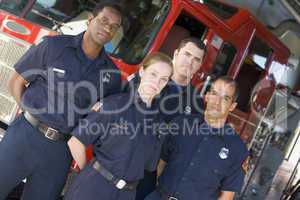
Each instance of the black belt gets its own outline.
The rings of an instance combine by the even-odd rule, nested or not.
[[[162,200],[179,200],[178,198],[174,197],[169,193],[161,187],[157,187],[157,189],[156,189],[160,196]]]
[[[57,130],[50,127],[36,119],[36,118],[29,113],[27,112],[25,112],[24,115],[25,119],[33,126],[37,128],[43,135],[44,136],[49,139],[55,141],[67,141],[70,137],[70,135],[65,134],[61,133]]]
[[[122,179],[120,179],[114,176],[110,171],[105,168],[96,160],[95,160],[92,166],[96,170],[107,180],[114,185],[115,185],[115,187],[121,190],[123,189],[130,190],[135,190],[138,184],[138,181],[132,182],[129,183]]]

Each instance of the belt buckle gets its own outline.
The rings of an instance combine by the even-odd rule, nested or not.
[[[51,140],[54,140],[55,133],[56,135],[58,133],[58,131],[50,127],[48,127],[45,134],[45,137]]]
[[[117,187],[117,188],[121,190],[122,189],[127,185],[125,184],[127,184],[125,180],[121,179],[114,185]]]
[[[168,200],[179,200],[175,197],[169,197]]]

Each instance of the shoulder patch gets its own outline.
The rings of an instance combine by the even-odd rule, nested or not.
[[[127,81],[129,82],[133,79],[135,78],[135,73],[132,74],[127,77]]]

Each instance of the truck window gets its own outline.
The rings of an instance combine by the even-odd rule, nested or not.
[[[119,41],[119,42],[112,45],[111,50],[113,56],[119,58],[123,59],[126,63],[131,64],[136,64],[140,63],[147,53],[155,37],[163,23],[168,13],[170,6],[170,0],[142,0],[144,1],[138,0],[133,1],[132,0],[124,4],[125,8],[123,9],[128,12],[128,16],[124,21],[124,25],[121,31],[123,32],[116,36],[120,38],[120,34],[123,36]]]
[[[4,10],[18,16],[22,11],[25,7],[28,1],[26,0],[0,0],[0,9]]]
[[[204,4],[208,7],[208,9],[218,16],[219,18],[224,19],[228,19],[234,15],[238,12],[238,9],[234,7],[230,6],[220,2],[221,1],[209,0],[203,0]]]
[[[33,7],[30,11],[25,17],[26,19],[51,29],[55,26],[60,26],[62,23],[67,21],[76,16],[80,11],[80,5],[77,0],[37,0],[34,5]]]
[[[227,74],[229,69],[236,54],[236,50],[234,46],[231,44],[227,42],[224,42],[216,58],[216,60],[213,68],[212,69],[211,73],[214,77],[214,78],[225,75]]]
[[[255,86],[263,77],[265,72],[266,64],[270,55],[272,54],[272,49],[260,39],[255,36],[249,48],[248,54],[241,67],[238,75],[236,79],[238,83],[240,90],[240,94],[237,101],[238,103],[238,109],[244,112],[250,112],[250,99],[252,91]]]
[[[164,42],[161,46],[160,51],[165,53],[172,57],[173,57],[174,50],[177,48],[181,40],[188,37],[194,37],[198,38],[202,40],[204,39],[207,31],[207,27],[198,20],[193,17],[192,15],[185,11],[183,11],[178,17],[173,25],[164,41]]]

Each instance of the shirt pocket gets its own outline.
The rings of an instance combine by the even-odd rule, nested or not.
[[[221,185],[223,179],[226,175],[226,174],[229,170],[227,166],[227,162],[223,160],[208,160],[205,162],[199,162],[194,164],[192,169],[195,169],[192,171],[196,173],[190,173],[191,180],[196,184],[197,184],[199,188],[209,188],[215,190],[217,190]],[[191,162],[190,165],[191,167],[194,162]]]
[[[227,176],[229,171],[230,171],[230,161],[229,159],[223,160],[219,158],[215,158],[217,159],[211,160],[208,163],[208,173],[211,179],[211,180],[215,186],[219,187],[221,184],[223,179]]]
[[[48,63],[46,68],[47,80],[50,81],[54,80],[54,82],[62,82],[73,81],[73,83],[78,82],[80,79],[81,74],[76,67],[72,67],[74,64],[61,61],[57,60],[59,61],[54,61],[50,63]]]

